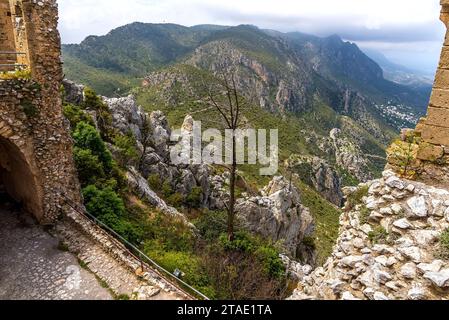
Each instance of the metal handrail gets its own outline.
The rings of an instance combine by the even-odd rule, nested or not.
[[[111,228],[97,218],[92,215],[83,208],[81,210],[75,202],[69,198],[63,193],[60,192],[60,194],[64,199],[69,206],[80,214],[91,220],[103,230],[108,233],[125,246],[137,253],[138,257],[135,257],[142,263],[142,256],[146,262],[153,266],[156,270],[165,274],[171,279],[177,283],[181,285],[196,296],[204,300],[210,300],[208,297],[179,278],[175,276],[170,272],[164,268],[159,265],[134,245],[124,238]],[[178,289],[185,290],[178,287]],[[186,291],[187,295],[189,295]]]
[[[13,67],[11,66],[18,67],[25,67],[28,65],[24,64],[0,64],[0,67]]]
[[[8,51],[0,51],[0,54],[9,55],[24,55],[28,54],[26,52],[22,52]]]

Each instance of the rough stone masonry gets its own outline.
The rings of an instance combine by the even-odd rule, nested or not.
[[[63,203],[60,195],[61,191],[76,202],[80,200],[79,186],[72,156],[72,143],[68,128],[62,112],[62,101],[59,93],[63,77],[61,59],[60,37],[57,29],[58,11],[56,0],[21,0],[1,0],[0,13],[3,22],[13,18],[14,30],[8,32],[9,41],[0,41],[0,52],[11,52],[11,43],[14,43],[16,52],[23,52],[26,57],[21,62],[26,62],[31,74],[30,78],[22,79],[10,73],[7,81],[0,78],[0,184],[4,184],[7,192],[43,224],[52,224],[60,214]],[[5,5],[6,1],[10,4],[9,8]]]
[[[438,68],[436,74],[435,80],[426,117],[420,120],[415,130],[406,129],[403,132],[401,141],[397,141],[391,146],[387,152],[389,165],[387,167],[395,171],[408,178],[419,178],[427,183],[431,184],[448,185],[449,177],[449,29],[445,39]],[[447,28],[449,25],[449,0],[441,0],[442,9],[441,12],[441,19]]]
[[[428,110],[427,118],[423,119],[418,129],[421,133],[424,142],[426,142],[436,146],[449,146],[449,32],[448,30],[442,50],[440,61],[437,71],[434,85]],[[449,24],[449,0],[441,0],[442,8],[441,19],[447,28]]]

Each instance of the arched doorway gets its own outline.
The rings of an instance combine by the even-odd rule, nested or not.
[[[9,140],[0,136],[0,190],[4,190],[7,194],[19,204],[23,210],[32,214],[39,221],[42,219],[43,215],[42,203],[39,190],[37,189],[36,179],[26,158],[19,148]]]

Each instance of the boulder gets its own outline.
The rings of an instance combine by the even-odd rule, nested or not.
[[[424,278],[429,280],[436,286],[440,288],[445,289],[449,288],[449,269],[444,269],[438,272],[427,272],[424,274]]]
[[[426,200],[423,196],[417,196],[410,198],[407,202],[407,204],[410,210],[409,212],[412,217],[423,218],[427,217],[429,210],[427,205]]]
[[[412,261],[418,263],[420,263],[422,258],[422,251],[417,247],[412,246],[410,247],[406,247],[398,248],[398,250],[403,256]]]
[[[169,127],[168,122],[164,114],[160,111],[155,111],[151,113],[149,120],[153,133],[152,140],[153,138],[154,147],[157,153],[163,158],[168,158],[169,152],[169,145],[171,132]]]
[[[440,235],[440,233],[436,231],[432,230],[413,230],[409,232],[411,236],[417,245],[421,247],[426,248],[431,245],[437,241]]]
[[[429,264],[425,263],[422,263],[417,266],[418,270],[422,273],[434,272],[435,273],[439,272],[443,267],[444,266],[444,262],[440,260],[434,260],[433,262]]]
[[[293,185],[290,189],[290,183],[282,177],[275,177],[263,191],[264,196],[260,197],[254,197],[247,199],[239,199],[236,208],[237,215],[243,222],[247,229],[262,236],[270,239],[275,242],[281,241],[290,256],[295,257],[303,256],[304,262],[313,265],[315,263],[313,254],[305,259],[304,252],[300,253],[301,249],[308,250],[302,246],[303,239],[312,235],[315,229],[314,220],[308,209],[301,205],[299,192]]]
[[[62,84],[64,88],[64,101],[75,105],[81,105],[84,101],[84,88],[86,88],[82,85],[77,84],[74,82],[70,80],[66,79],[64,79],[62,83]]]
[[[413,225],[407,220],[409,219],[404,218],[399,220],[398,220],[393,223],[393,226],[402,230],[411,229],[413,228]]]
[[[143,121],[144,111],[137,104],[134,97],[131,94],[130,96],[121,98],[103,98],[105,102],[108,106],[111,112],[112,116],[112,124],[114,128],[118,129],[121,133],[125,135],[132,131],[135,138],[140,142],[142,138],[142,134],[141,130],[143,125]]]
[[[417,271],[416,264],[415,264],[411,262],[403,265],[400,271],[401,275],[406,279],[413,279],[416,277],[417,273]]]
[[[407,295],[410,300],[425,300],[427,297],[427,293],[426,289],[421,286],[414,286],[408,291]]]

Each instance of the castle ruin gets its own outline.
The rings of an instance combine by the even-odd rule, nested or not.
[[[447,30],[445,39],[438,68],[436,73],[435,80],[426,117],[420,120],[415,130],[404,130],[402,134],[402,140],[394,142],[387,152],[388,156],[388,167],[408,178],[419,179],[431,184],[441,184],[447,186],[449,181],[449,30]],[[440,18],[447,28],[449,27],[449,0],[441,0],[442,9]]]
[[[58,11],[56,0],[0,0],[0,166],[0,183],[8,194],[22,205],[23,209],[31,213],[43,224],[52,224],[61,213],[62,204],[61,193],[77,202],[80,198],[79,188],[72,156],[72,143],[67,124],[63,116],[60,89],[63,76],[61,58],[60,37],[57,29]]]

